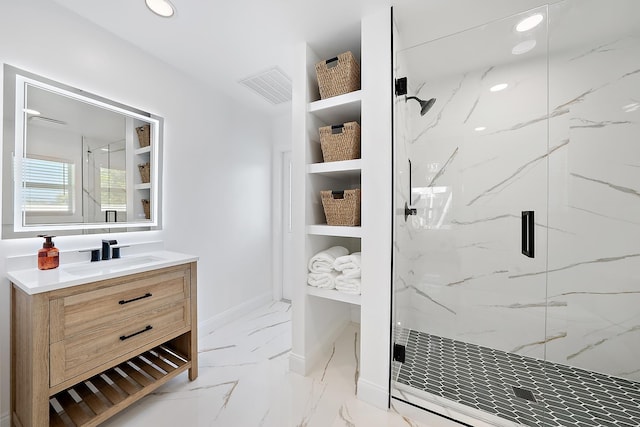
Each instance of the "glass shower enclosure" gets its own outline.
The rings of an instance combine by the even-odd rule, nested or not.
[[[394,232],[392,397],[436,412],[451,411],[498,425],[640,425],[640,217],[640,2],[632,1],[567,0],[530,10],[443,38],[395,50],[395,81],[406,77],[406,90],[398,84],[394,111]]]

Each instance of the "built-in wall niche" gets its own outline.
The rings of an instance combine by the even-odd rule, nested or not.
[[[79,234],[131,231],[158,229],[161,225],[161,166],[162,118],[128,106],[5,64],[4,69],[4,105],[3,164],[5,172],[3,176],[3,238],[31,237],[42,233]]]

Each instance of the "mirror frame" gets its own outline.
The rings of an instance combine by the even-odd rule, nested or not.
[[[30,233],[40,233],[54,231],[81,231],[69,234],[83,234],[82,231],[103,229],[112,232],[156,230],[161,228],[161,204],[162,148],[163,118],[52,80],[42,77],[26,71],[4,64],[5,81],[4,108],[13,105],[14,112],[13,163],[13,170],[11,174],[5,172],[2,185],[5,190],[9,187],[4,180],[12,179],[13,201],[13,227],[11,231],[3,229],[3,238],[33,237]],[[149,151],[150,161],[152,165],[150,180],[149,198],[152,202],[150,209],[150,219],[121,222],[64,223],[38,224],[28,225],[25,220],[26,215],[22,209],[23,191],[22,174],[26,143],[26,95],[28,86],[50,91],[63,96],[151,124],[151,138]],[[14,84],[6,84],[7,78],[12,79]],[[13,89],[13,94],[7,94],[7,89]],[[127,157],[135,155],[135,153],[126,153]],[[3,139],[3,146],[10,142]],[[126,191],[137,191],[134,187]]]

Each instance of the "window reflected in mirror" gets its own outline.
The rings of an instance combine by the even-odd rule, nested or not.
[[[160,226],[160,201],[161,141],[162,119],[158,117],[15,68],[5,64],[4,129],[3,142],[4,166],[13,169],[13,174],[3,174],[3,238],[30,237],[43,232],[55,231],[60,234],[156,229]]]

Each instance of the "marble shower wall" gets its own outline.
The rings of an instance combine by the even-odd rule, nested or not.
[[[633,1],[600,2],[590,1],[583,6],[586,10],[556,6],[551,7],[550,14],[559,18],[551,21],[550,43],[576,37],[589,11],[600,20],[613,20],[618,28],[610,33],[596,36],[576,48],[553,52],[549,59],[550,93],[550,122],[550,148],[563,146],[549,157],[549,199],[548,302],[547,335],[562,337],[547,344],[547,358],[553,361],[640,381],[640,241],[640,3]]]
[[[616,1],[617,11],[607,10],[603,1],[567,1],[549,7],[550,26],[543,25],[531,35],[539,42],[532,51],[516,56],[507,49],[523,40],[511,30],[523,16],[517,16],[398,53],[398,74],[409,77],[409,95],[438,99],[431,111],[421,118],[417,103],[400,101],[396,109],[395,206],[400,210],[407,201],[418,211],[406,221],[398,210],[395,228],[394,291],[395,321],[405,327],[502,350],[633,379],[640,380],[640,235],[640,41],[634,1]],[[536,258],[521,255],[521,212],[535,210]],[[624,16],[620,25],[597,34],[588,21],[614,13]],[[495,93],[488,90],[497,83],[509,83],[509,88]],[[408,157],[412,162],[412,193],[409,201]],[[546,18],[546,7],[539,10]]]

